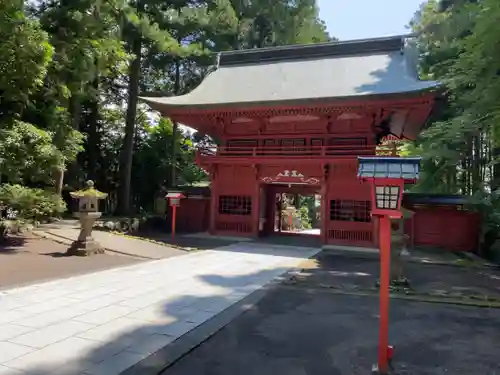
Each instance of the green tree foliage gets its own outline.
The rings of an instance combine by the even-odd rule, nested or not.
[[[134,162],[132,179],[135,193],[143,199],[140,206],[145,207],[152,203],[151,198],[164,186],[168,186],[168,179],[172,164],[177,169],[177,185],[189,185],[207,178],[206,174],[193,164],[194,154],[193,141],[188,133],[184,131],[176,131],[174,139],[174,127],[171,121],[162,118],[156,126],[151,126],[146,123],[142,124],[142,134],[137,137],[136,147],[135,151],[136,157]],[[176,153],[176,159],[172,163],[170,147],[174,141],[179,152]],[[143,168],[144,165],[149,165],[151,168]]]
[[[134,5],[136,12],[135,19],[130,18],[126,30],[128,32],[125,38],[133,59],[130,65],[128,84],[128,95],[125,136],[121,156],[121,179],[118,210],[123,213],[130,212],[131,181],[133,160],[135,125],[137,117],[137,105],[141,81],[141,70],[145,68],[149,71],[153,70],[152,61],[156,61],[156,67],[164,68],[166,64],[169,70],[173,69],[174,73],[172,89],[173,94],[177,95],[181,93],[181,65],[183,60],[206,55],[205,38],[218,30],[224,30],[231,27],[234,23],[234,14],[227,0],[207,1],[179,0],[171,2],[166,2],[155,0],[137,0]],[[170,174],[172,183],[176,181],[175,167],[172,163]],[[172,151],[172,160],[176,159],[176,145],[174,141],[170,146]],[[174,135],[177,131],[177,124],[174,124]],[[143,58],[148,55],[147,61]]]
[[[444,110],[429,129],[424,133],[414,149],[410,147],[409,152],[421,154],[424,158],[423,164],[425,177],[417,188],[428,191],[430,189],[440,192],[471,194],[483,188],[483,181],[492,180],[490,166],[486,157],[488,153],[488,126],[478,111],[479,107],[477,100],[471,95],[474,90],[470,80],[475,81],[474,86],[485,78],[488,82],[492,77],[474,75],[470,69],[470,53],[476,53],[477,49],[471,46],[471,42],[478,32],[477,26],[481,12],[481,6],[472,1],[458,1],[443,3],[433,0],[425,4],[413,20],[412,25],[415,31],[419,32],[418,46],[421,50],[421,68],[423,76],[443,82],[448,101]]]
[[[132,0],[0,0],[0,182],[7,183],[5,189],[18,189],[17,185],[69,191],[80,188],[86,179],[93,179],[100,190],[108,192],[107,207],[124,213],[152,206],[155,193],[169,186],[199,182],[208,178],[195,164],[195,144],[210,145],[215,141],[202,134],[194,134],[167,119],[159,119],[137,100],[140,93],[160,92],[164,95],[178,95],[188,92],[199,84],[210,68],[216,51],[238,48],[250,48],[299,43],[311,43],[329,40],[314,0],[278,1],[273,2],[237,0]],[[42,193],[32,190],[33,196]]]
[[[271,2],[264,0],[230,0],[236,13],[238,23],[235,32],[227,41],[228,48],[233,49],[258,48],[262,47],[295,44],[305,44],[322,42],[330,40],[324,24],[319,18],[317,5],[315,0],[298,0],[294,1],[278,0]]]
[[[48,36],[41,28],[37,21],[28,19],[24,13],[22,1],[0,0],[0,178],[5,177],[10,181],[22,181],[25,176],[36,177],[44,179],[47,173],[58,160],[54,157],[55,149],[52,142],[53,138],[52,134],[29,123],[22,121],[23,113],[29,108],[30,98],[43,84],[53,52],[53,47],[49,44]]]
[[[431,0],[426,3],[416,15],[412,23],[413,29],[419,33],[418,44],[421,50],[421,69],[423,75],[443,82],[447,99],[447,103],[445,109],[428,130],[423,133],[416,146],[409,147],[408,153],[423,155],[424,177],[417,188],[422,190],[452,193],[460,193],[472,196],[476,202],[482,205],[488,224],[487,231],[494,234],[500,227],[496,207],[500,208],[497,191],[500,180],[500,166],[498,158],[500,154],[499,110],[498,99],[500,95],[500,56],[497,52],[500,44],[500,2],[493,0],[474,1],[460,0],[440,2],[436,0]]]
[[[53,48],[49,43],[47,34],[42,31],[37,21],[29,20],[24,13],[22,0],[0,0],[0,92],[1,96],[0,111],[1,119],[18,115],[26,106],[30,95],[42,85],[48,65],[52,57]]]

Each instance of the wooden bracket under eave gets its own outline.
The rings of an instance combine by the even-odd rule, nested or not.
[[[216,125],[218,129],[217,129],[219,133],[221,136],[225,136],[226,128],[226,121],[224,117],[217,117],[216,120]]]
[[[332,114],[328,114],[330,115],[326,116],[325,133],[325,134],[329,134],[331,131],[332,123],[333,125],[332,118]]]
[[[268,122],[268,118],[264,117],[259,120],[258,134],[259,136],[264,134],[266,129],[266,126]]]

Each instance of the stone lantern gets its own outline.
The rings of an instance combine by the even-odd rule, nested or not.
[[[94,188],[94,183],[90,180],[86,182],[86,187],[83,189],[69,194],[75,199],[78,199],[78,206],[79,210],[73,215],[79,218],[81,227],[78,239],[74,241],[67,251],[68,255],[87,256],[97,254],[104,253],[104,249],[91,235],[94,223],[102,214],[98,209],[99,200],[107,197],[106,193],[101,192]]]

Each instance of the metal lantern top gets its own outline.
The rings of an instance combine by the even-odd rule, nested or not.
[[[170,199],[176,199],[174,198],[181,199],[186,197],[180,192],[170,192],[164,197]]]
[[[417,181],[420,175],[420,167],[421,157],[358,157],[359,164],[357,177],[361,179],[377,179],[381,178],[390,179],[401,179],[405,181]]]
[[[179,206],[180,204],[180,200],[186,197],[180,192],[168,192],[166,196],[164,197],[168,199],[171,206]]]
[[[393,218],[397,218],[402,217],[401,207],[402,197],[405,182],[414,182],[419,178],[421,158],[383,157],[359,157],[358,179],[370,181],[372,187],[371,191],[372,199],[372,215],[387,216]]]
[[[79,200],[79,212],[98,212],[98,200],[106,198],[108,194],[101,192],[94,188],[94,182],[90,180],[86,182],[86,186],[84,189],[73,192],[70,193],[71,197]]]

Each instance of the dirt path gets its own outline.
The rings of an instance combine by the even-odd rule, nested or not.
[[[138,263],[144,261],[137,258],[112,254],[106,254],[93,257],[70,257],[64,256],[67,246],[53,241],[33,236],[9,238],[8,243],[0,247],[0,289],[53,279],[64,278],[71,276],[99,271]]]
[[[95,229],[92,233],[93,238],[101,244],[106,249],[112,252],[138,257],[145,259],[162,259],[186,254],[188,252],[167,245],[149,241],[101,231]],[[79,230],[75,227],[67,225],[53,226],[47,227],[41,226],[35,233],[49,239],[68,245],[78,238]]]

